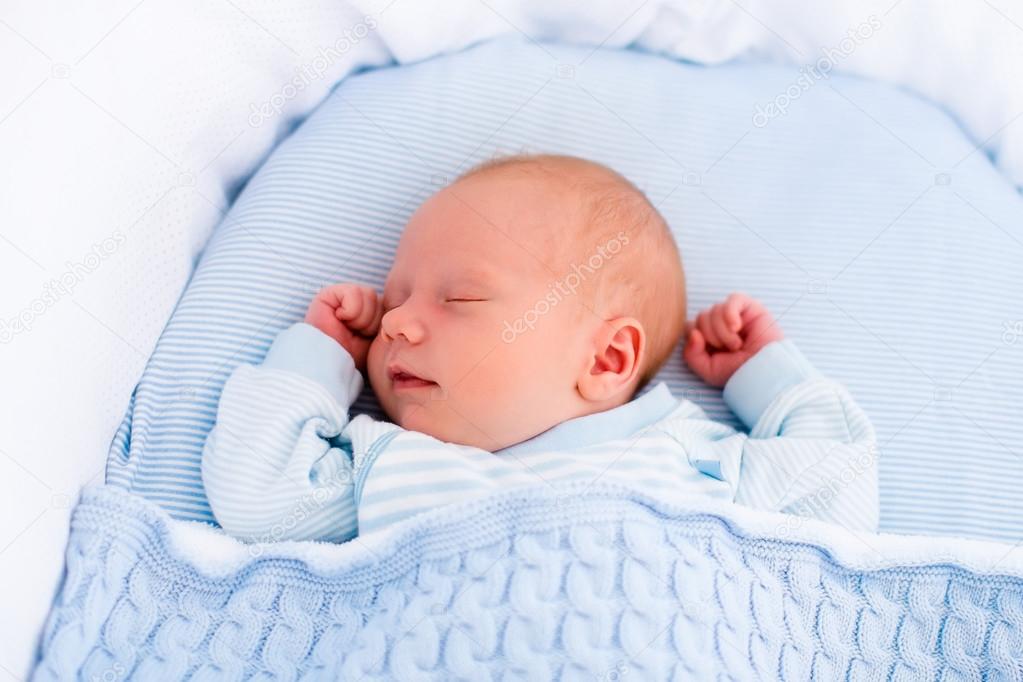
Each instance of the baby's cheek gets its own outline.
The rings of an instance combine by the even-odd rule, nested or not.
[[[386,369],[383,364],[386,354],[385,350],[379,340],[379,336],[373,340],[370,346],[367,358],[367,373],[374,391],[378,393],[383,387],[383,380],[386,375]]]
[[[531,412],[536,402],[534,392],[540,387],[541,393],[546,383],[543,378],[530,363],[514,359],[503,358],[492,363],[488,371],[480,374],[468,393],[459,396],[459,410],[482,431],[497,439],[508,431],[517,429],[525,415]]]
[[[523,370],[529,370],[515,349],[503,343],[484,355],[481,359],[467,364],[461,374],[464,378],[458,382],[454,390],[458,401],[463,404],[476,404],[482,400],[486,404],[492,404],[501,397],[514,392],[516,387],[524,381],[528,381],[529,377],[522,374]]]

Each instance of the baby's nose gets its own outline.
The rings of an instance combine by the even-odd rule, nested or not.
[[[409,306],[403,305],[394,308],[383,315],[381,322],[381,329],[385,336],[392,340],[402,337],[410,344],[422,343],[426,337],[426,330],[423,323]]]

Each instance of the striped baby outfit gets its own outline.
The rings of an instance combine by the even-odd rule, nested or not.
[[[695,402],[675,399],[663,382],[619,408],[568,420],[531,439],[493,453],[473,447],[451,444],[362,415],[349,419],[349,408],[362,387],[362,378],[344,347],[310,325],[298,323],[280,333],[261,365],[239,365],[225,384],[215,426],[204,445],[202,478],[214,514],[227,533],[249,541],[314,540],[341,542],[389,527],[420,512],[514,486],[551,485],[570,480],[614,481],[670,499],[709,496],[757,508],[809,516],[859,530],[876,531],[878,522],[877,454],[873,427],[843,386],[821,376],[790,340],[776,341],[764,347],[732,376],[724,388],[724,399],[750,430],[748,434],[711,420]]]

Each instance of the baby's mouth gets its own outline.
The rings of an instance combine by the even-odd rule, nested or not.
[[[392,385],[395,390],[420,388],[438,385],[434,381],[420,377],[401,365],[393,364],[388,367],[388,375],[392,382]]]

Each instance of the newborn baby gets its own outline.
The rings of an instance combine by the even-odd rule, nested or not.
[[[622,176],[599,164],[568,156],[512,156],[476,167],[427,200],[408,221],[380,299],[372,287],[346,283],[325,287],[310,304],[305,320],[280,332],[260,366],[239,365],[224,386],[216,421],[204,448],[201,474],[214,515],[229,534],[255,541],[302,539],[342,541],[387,527],[414,514],[511,486],[549,484],[572,479],[615,481],[673,500],[702,495],[762,508],[808,515],[864,530],[876,531],[878,508],[874,434],[870,423],[843,387],[820,376],[757,301],[736,293],[686,325],[686,290],[680,256],[668,225],[643,194]],[[674,398],[664,382],[645,389],[689,328],[683,355],[690,368],[711,386],[724,387],[724,400],[750,429],[749,435],[710,420],[694,402]],[[349,409],[363,386],[363,371],[391,422],[378,422],[363,414],[349,421]]]

